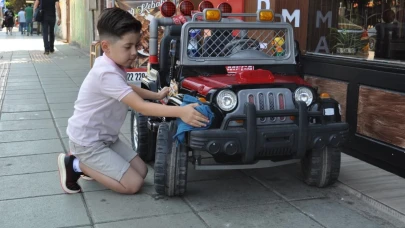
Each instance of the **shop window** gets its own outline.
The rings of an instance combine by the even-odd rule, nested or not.
[[[326,2],[319,0],[309,0],[309,15],[315,15],[309,17],[309,21],[308,34],[312,34],[308,37],[307,52],[329,54],[350,57],[365,58],[371,60],[398,60],[405,61],[405,0],[331,0]]]

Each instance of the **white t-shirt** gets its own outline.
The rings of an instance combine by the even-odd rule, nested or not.
[[[25,11],[19,11],[18,16],[19,22],[22,23],[20,22],[25,23],[26,22],[25,13]]]
[[[88,74],[82,84],[76,101],[74,107],[74,114],[68,121],[67,133],[71,141],[83,146],[90,146],[98,142],[114,142],[118,139],[118,135],[127,115],[128,110],[128,106],[120,101],[133,90],[127,83],[126,78],[126,72],[105,55],[96,59],[93,67]]]

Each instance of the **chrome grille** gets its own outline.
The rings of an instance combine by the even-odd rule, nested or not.
[[[270,89],[260,89],[242,90],[238,92],[238,105],[235,111],[229,114],[232,115],[243,115],[244,105],[247,102],[254,103],[258,111],[269,110],[279,110],[280,108],[287,109],[294,109],[295,107],[292,98],[292,94],[290,90],[285,88],[274,88]],[[280,124],[293,123],[289,118],[281,117],[283,118],[269,117],[257,118],[257,124],[260,125],[276,124]],[[282,97],[283,104],[280,104],[279,96],[283,96]]]

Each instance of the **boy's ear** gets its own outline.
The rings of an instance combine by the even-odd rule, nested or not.
[[[103,52],[108,53],[109,53],[110,49],[110,44],[108,40],[102,40],[101,43],[101,49],[102,47]]]

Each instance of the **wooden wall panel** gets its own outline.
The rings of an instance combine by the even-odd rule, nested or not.
[[[358,117],[357,132],[363,135],[400,147],[405,148],[405,94],[399,93],[363,86],[361,86],[359,94]]]
[[[325,92],[329,94],[334,99],[338,101],[341,106],[341,109],[342,121],[346,121],[346,110],[347,94],[347,90],[348,84],[344,82],[328,79],[310,76],[305,76],[305,80],[315,87],[318,87],[318,92],[321,93]]]

